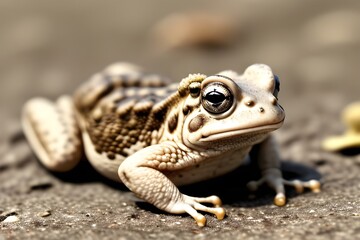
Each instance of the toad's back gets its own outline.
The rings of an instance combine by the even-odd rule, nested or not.
[[[80,125],[83,131],[87,133],[95,150],[99,154],[105,154],[109,160],[123,159],[140,149],[158,142],[162,132],[166,117],[170,109],[174,108],[178,102],[177,85],[168,85],[169,80],[153,74],[146,74],[130,67],[125,69],[106,69],[104,72],[94,75],[91,80],[86,83],[77,90],[74,96],[74,102],[80,118]]]

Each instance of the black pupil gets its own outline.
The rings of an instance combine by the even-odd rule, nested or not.
[[[205,99],[210,102],[215,106],[217,106],[221,104],[225,99],[226,98],[224,94],[221,93],[216,91],[215,89],[214,91],[210,92],[206,95]]]

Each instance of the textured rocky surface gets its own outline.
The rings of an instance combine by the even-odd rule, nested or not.
[[[352,1],[310,1],[292,2],[284,0],[270,1],[199,1],[192,3],[157,1],[146,2],[138,1],[121,2],[115,1],[51,2],[45,1],[0,1],[0,131],[0,239],[125,239],[360,239],[360,155],[354,151],[343,154],[328,153],[320,149],[321,140],[328,135],[339,134],[345,129],[338,118],[342,108],[352,101],[359,100],[360,72],[358,67],[360,46],[360,3]],[[183,188],[184,192],[200,195],[217,194],[224,200],[227,216],[223,221],[217,221],[213,216],[207,215],[208,225],[203,228],[197,227],[192,218],[185,215],[176,216],[163,213],[140,201],[122,186],[111,182],[101,177],[87,164],[83,164],[69,174],[54,174],[45,170],[31,153],[27,144],[20,135],[12,135],[18,131],[21,107],[28,98],[39,95],[55,99],[59,94],[69,93],[92,73],[117,60],[131,61],[155,72],[170,76],[176,81],[191,72],[213,73],[226,68],[242,71],[248,65],[258,61],[269,64],[282,80],[280,99],[287,112],[286,124],[276,134],[284,161],[283,167],[286,177],[321,177],[323,185],[321,194],[308,193],[300,195],[289,189],[287,206],[280,208],[272,204],[273,193],[265,187],[255,194],[248,192],[245,187],[247,181],[256,178],[257,173],[250,164],[229,175],[203,183]],[[190,47],[168,50],[161,48],[152,37],[152,29],[162,19],[174,12],[185,12],[199,9],[214,12],[220,12],[234,22],[234,41],[224,48],[208,48]]]

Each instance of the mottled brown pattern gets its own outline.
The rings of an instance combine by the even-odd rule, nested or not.
[[[115,90],[131,88],[141,88],[145,87],[152,88],[158,88],[165,87],[168,83],[168,79],[152,74],[144,74],[139,72],[139,73],[113,75],[111,76],[104,73],[100,73],[93,76],[88,82],[84,83],[74,95],[74,101],[77,108],[80,112],[88,112],[92,110],[97,106],[98,102],[111,93]]]
[[[89,105],[89,101],[84,105],[79,101],[75,101],[78,110],[86,122],[86,128],[97,152],[101,153],[105,152],[107,156],[110,160],[115,159],[117,154],[124,157],[128,156],[127,150],[136,144],[140,144],[144,147],[149,146],[154,140],[152,136],[152,131],[158,131],[165,122],[169,112],[179,101],[180,97],[173,86],[167,87],[161,87],[165,84],[159,76],[155,75],[139,75],[139,78],[123,75],[121,76],[105,76],[107,80],[102,81],[97,78],[97,84],[104,84],[108,86],[100,86],[101,91],[92,92],[91,88],[95,87],[93,80],[86,84],[75,94],[75,99],[88,95],[95,94],[91,97],[93,102]],[[170,120],[172,132],[176,128],[177,120],[177,115],[172,115]],[[86,88],[88,92],[84,92]]]
[[[169,117],[168,126],[169,132],[171,133],[176,129],[178,122],[178,114],[176,113],[174,114],[173,115]]]

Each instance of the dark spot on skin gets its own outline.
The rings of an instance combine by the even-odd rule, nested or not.
[[[194,98],[199,96],[200,92],[200,87],[191,87],[189,88],[190,94],[193,98],[194,96]]]
[[[100,123],[102,119],[101,117],[95,117],[97,118],[93,118],[94,122],[96,123]]]
[[[143,78],[143,76],[136,76],[132,78],[129,78],[128,85],[134,87],[140,87],[141,85],[141,81]]]
[[[129,87],[130,83],[130,80],[128,75],[123,74],[118,76],[117,75],[118,79],[121,79],[121,86],[125,88],[128,87]]]
[[[118,153],[124,157],[128,157],[128,154],[126,152],[122,151],[123,152]]]
[[[154,117],[156,120],[157,121],[160,123],[164,121],[166,114],[168,110],[168,109],[169,108],[165,107],[163,108],[162,108],[158,110],[154,113]]]
[[[190,132],[194,132],[201,128],[204,124],[206,120],[205,116],[201,114],[195,117],[189,122],[189,126],[188,127]]]
[[[134,111],[137,116],[139,117],[148,116],[150,112],[152,109],[152,104],[148,104],[147,106],[145,101],[143,102],[137,103],[134,107]]]
[[[124,100],[125,96],[122,95],[120,96],[116,99],[113,101],[114,105],[118,106],[116,105],[118,105]]]
[[[131,118],[130,111],[126,112],[125,112],[119,115],[120,119],[126,122],[130,120]]]
[[[100,146],[96,146],[95,149],[96,152],[100,154],[102,153],[102,150]]]
[[[109,152],[108,151],[107,156],[110,160],[114,160],[115,158],[115,154],[113,152]]]
[[[88,107],[91,109],[102,99],[109,94],[114,90],[114,86],[110,76],[104,76],[102,80],[104,82],[101,84],[105,85],[105,87],[96,97],[95,101]]]
[[[196,167],[194,168],[199,168],[201,166],[198,164],[194,166]]]
[[[178,121],[178,116],[177,114],[173,114],[170,118],[168,122],[168,124],[169,132],[171,133],[176,129]]]
[[[186,105],[185,107],[184,105],[183,112],[183,113],[185,116],[190,113],[193,109],[193,107],[191,106]]]

